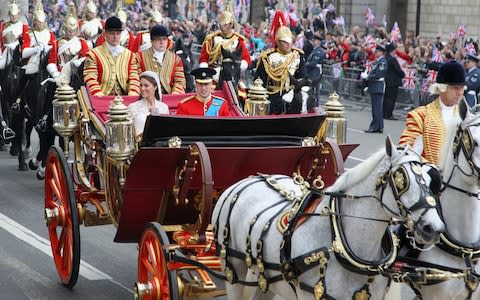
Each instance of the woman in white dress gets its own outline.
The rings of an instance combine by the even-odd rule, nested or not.
[[[149,71],[145,71],[140,76],[140,88],[141,94],[139,100],[129,105],[128,107],[135,129],[136,135],[141,135],[143,132],[147,116],[151,114],[152,115],[169,114],[169,110],[168,105],[161,101],[161,93],[159,77],[155,72]]]

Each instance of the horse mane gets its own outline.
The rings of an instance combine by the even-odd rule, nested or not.
[[[378,168],[386,156],[385,150],[381,149],[372,155],[366,160],[352,168],[344,173],[336,180],[334,184],[327,189],[330,192],[334,192],[343,191],[363,181],[368,177],[387,170],[389,165],[385,159],[385,164]],[[372,172],[377,168],[379,169],[376,173]]]
[[[439,166],[440,170],[445,170],[446,165],[449,161],[453,161],[453,144],[456,133],[459,126],[460,126],[463,121],[459,123],[454,125],[453,124],[448,128],[446,128],[446,133],[444,137],[444,144],[443,142],[440,149]]]

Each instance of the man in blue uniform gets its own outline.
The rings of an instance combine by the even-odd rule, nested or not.
[[[466,88],[464,94],[467,102],[470,106],[474,106],[477,102],[477,96],[480,91],[480,68],[478,68],[478,63],[480,60],[476,55],[468,54],[465,60],[465,67],[467,72],[466,77],[466,84],[465,82]]]
[[[367,80],[368,92],[371,98],[372,116],[372,120],[369,127],[365,132],[368,133],[383,133],[383,101],[385,89],[385,77],[387,72],[388,64],[386,59],[384,55],[386,51],[384,45],[377,45],[375,55],[376,59],[369,74],[362,73],[362,78]]]

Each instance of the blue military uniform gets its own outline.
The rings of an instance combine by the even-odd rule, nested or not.
[[[466,75],[466,81],[465,98],[469,106],[473,106],[478,103],[477,102],[477,95],[480,91],[480,68],[476,67],[469,69]],[[478,63],[478,58],[477,61]]]
[[[370,72],[367,77],[368,91],[370,95],[371,99],[372,113],[372,120],[368,129],[366,132],[383,132],[383,100],[385,88],[385,77],[387,72],[388,64],[385,56],[380,56],[374,63]],[[377,46],[377,51],[385,52],[384,48],[380,46]]]
[[[321,46],[317,46],[317,47],[313,49],[307,60],[305,64],[305,68],[307,76],[312,82],[312,86],[314,90],[314,94],[317,101],[318,101],[320,94],[320,82],[322,74],[322,65],[324,61],[325,57],[325,50]]]

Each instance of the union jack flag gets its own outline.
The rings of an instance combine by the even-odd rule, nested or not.
[[[370,34],[368,35],[364,38],[366,46],[367,46],[369,50],[373,51],[375,48],[376,47],[376,43],[375,38],[373,38]]]
[[[416,70],[414,69],[406,69],[405,72],[405,76],[403,79],[403,87],[407,89],[411,90],[415,89],[415,80]]]
[[[476,50],[473,44],[474,43],[467,43],[466,45],[465,43],[464,49],[466,54],[476,55]]]
[[[441,63],[443,62],[443,60],[440,50],[434,46],[432,50],[432,60],[436,62]]]
[[[370,26],[374,25],[375,21],[375,17],[372,12],[372,10],[368,7],[367,6],[365,13],[365,21],[367,26]]]
[[[392,30],[390,34],[390,41],[393,43],[397,43],[401,41],[402,37],[401,38],[401,33],[397,22],[395,22],[392,28]]]
[[[460,39],[464,38],[467,32],[466,27],[466,25],[465,24],[461,24],[458,28],[456,33],[455,36]]]

